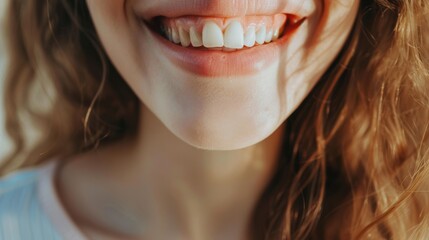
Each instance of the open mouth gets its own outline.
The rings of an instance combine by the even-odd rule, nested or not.
[[[153,18],[149,21],[142,21],[153,31],[172,43],[183,47],[201,50],[207,50],[224,51],[228,52],[247,49],[276,42],[293,32],[305,19],[289,14],[276,14],[268,16],[249,16],[230,18],[202,17],[196,16],[185,16],[170,18],[159,16]]]
[[[283,47],[287,45],[308,18],[284,13],[263,15],[252,15],[228,18],[193,15],[177,15],[169,18],[163,15],[156,15],[146,19],[136,14],[137,19],[145,33],[149,30],[151,38],[152,47],[156,48],[159,54],[179,68],[196,75],[211,77],[249,75],[261,73],[270,67],[275,67],[275,64],[281,57]]]

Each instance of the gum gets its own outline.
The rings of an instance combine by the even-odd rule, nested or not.
[[[221,29],[223,31],[225,30],[230,22],[235,20],[240,22],[245,32],[249,27],[254,26],[257,30],[264,25],[268,29],[279,29],[285,25],[287,18],[285,14],[276,14],[269,16],[250,16],[231,18],[202,17],[193,16],[189,16],[176,18],[164,18],[162,22],[165,28],[170,28],[177,29],[181,28],[188,32],[189,32],[191,27],[195,27],[198,32],[202,32],[205,23],[209,21],[215,22]]]

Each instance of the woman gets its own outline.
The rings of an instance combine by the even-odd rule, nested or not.
[[[428,239],[428,196],[423,191],[427,180],[428,68],[428,2],[423,0],[267,0],[263,1],[145,0],[22,0],[11,1],[7,21],[10,60],[5,91],[7,131],[15,144],[15,151],[1,164],[0,209],[2,239],[351,239]],[[29,145],[20,118],[28,116],[42,133],[36,145]]]

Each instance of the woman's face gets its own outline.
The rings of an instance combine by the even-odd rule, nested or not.
[[[264,139],[274,132],[300,104],[340,51],[353,25],[360,0],[245,0],[239,1],[219,0],[86,0],[98,33],[106,52],[117,69],[145,106],[153,112],[165,126],[179,138],[192,145],[204,149],[229,150],[247,147]]]

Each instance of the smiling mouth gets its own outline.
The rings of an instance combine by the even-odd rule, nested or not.
[[[276,13],[278,14],[235,17],[230,18],[190,15],[179,15],[171,17],[157,16],[146,18],[136,15],[138,21],[142,30],[142,37],[150,36],[149,40],[153,43],[153,47],[174,65],[190,73],[206,77],[241,76],[257,74],[267,69],[280,59],[283,49],[291,40],[308,18],[284,13]]]
[[[172,43],[187,48],[205,50],[224,51],[228,52],[247,49],[269,44],[278,41],[293,32],[306,19],[288,14],[277,14],[268,16],[249,16],[229,18],[204,17],[194,16],[186,16],[171,18],[161,16],[155,17],[149,21],[140,20],[156,33]]]

